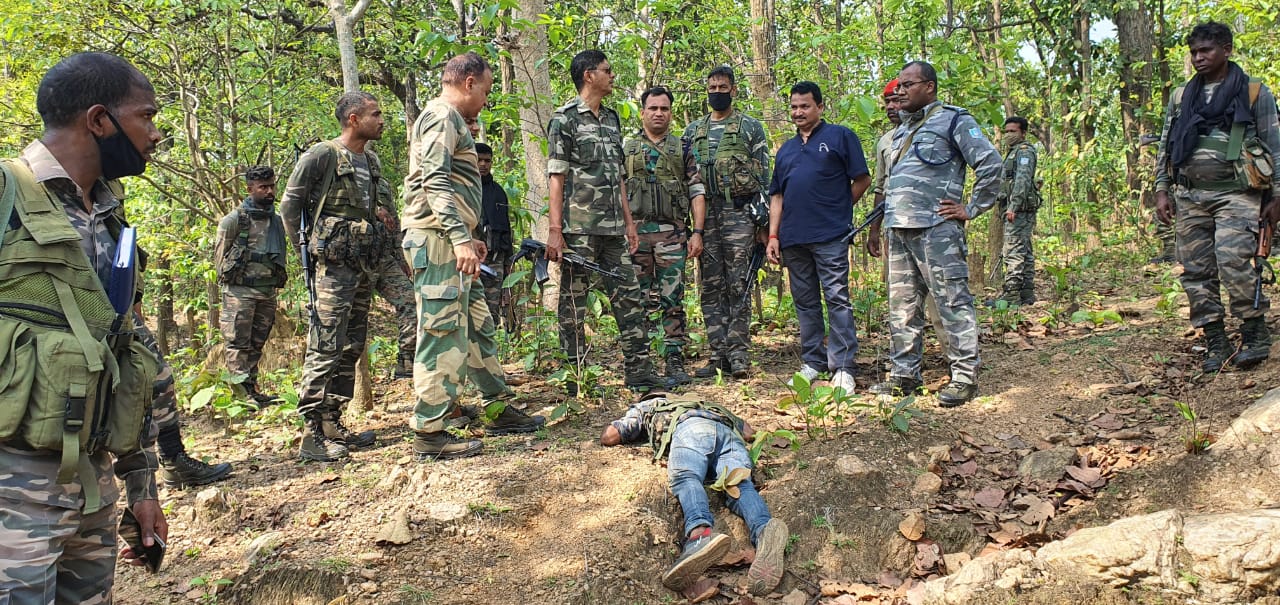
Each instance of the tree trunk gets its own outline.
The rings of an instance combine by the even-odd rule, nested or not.
[[[345,0],[328,0],[328,7],[330,14],[333,19],[335,35],[338,48],[342,72],[344,92],[354,92],[359,90],[359,70],[354,41],[354,26],[362,18],[365,11],[371,4],[371,0],[359,0],[349,12]]]
[[[1151,104],[1151,82],[1153,74],[1153,49],[1157,44],[1152,20],[1145,5],[1140,2],[1117,10],[1114,19],[1117,29],[1121,74],[1120,100],[1123,132],[1125,136],[1126,179],[1130,195],[1140,202],[1145,202],[1149,194],[1143,183],[1145,174],[1150,172],[1142,165],[1139,144],[1142,135],[1154,133],[1156,129]]]
[[[548,199],[547,158],[540,143],[545,137],[545,128],[554,110],[548,65],[548,40],[545,26],[536,26],[514,32],[508,43],[515,83],[523,91],[528,103],[520,107],[520,134],[525,156],[525,167],[527,188],[524,204],[537,218],[532,235],[545,241],[548,233],[548,219],[545,210]],[[544,0],[522,0],[515,11],[515,18],[535,23],[546,10]],[[542,290],[543,307],[556,310],[558,295],[558,272],[552,272],[552,278]]]
[[[173,288],[173,281],[171,273],[171,261],[167,255],[161,255],[157,262],[157,269],[156,273],[161,279],[156,315],[157,319],[156,334],[158,345],[162,354],[166,357],[170,354],[170,341],[175,325],[174,319]]]
[[[753,73],[747,75],[754,94],[761,99],[766,127],[770,125],[776,125],[786,120],[786,114],[778,97],[778,88],[773,69],[776,59],[777,48],[775,8],[774,0],[750,0],[752,22],[750,36],[753,58]]]

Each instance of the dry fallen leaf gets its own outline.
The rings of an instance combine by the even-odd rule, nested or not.
[[[703,577],[696,580],[693,584],[682,591],[682,595],[692,603],[702,602],[719,594],[719,581]]]
[[[974,460],[969,460],[953,467],[953,471],[956,475],[965,477],[974,475],[978,468],[978,463]]]
[[[1066,469],[1067,474],[1081,483],[1093,488],[1102,487],[1106,482],[1098,468],[1094,467],[1088,467],[1068,466]]]
[[[878,591],[874,588],[865,584],[859,583],[849,583],[830,580],[820,580],[819,585],[822,595],[828,597],[833,597],[841,595],[851,595],[857,598],[868,596],[874,596],[878,595]]]
[[[1020,521],[1029,525],[1035,526],[1044,521],[1053,517],[1056,511],[1052,503],[1037,498],[1037,502],[1029,507],[1026,513],[1019,517]]]
[[[911,511],[900,523],[898,527],[903,536],[910,541],[914,541],[918,540],[924,535],[926,527],[926,521],[923,514],[917,511]]]
[[[938,565],[942,558],[941,547],[930,540],[923,540],[917,543],[914,561],[913,575],[921,577],[926,577],[930,574],[936,573]]]
[[[994,509],[1001,508],[1004,504],[1005,491],[996,487],[990,487],[982,490],[974,495],[974,502],[981,506]]]
[[[1124,422],[1114,414],[1106,413],[1088,423],[1100,429],[1111,431],[1118,430],[1124,427]]]

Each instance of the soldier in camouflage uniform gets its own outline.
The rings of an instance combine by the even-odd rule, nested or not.
[[[696,160],[689,146],[670,132],[672,95],[666,88],[654,87],[641,94],[643,130],[624,141],[624,161],[626,185],[633,219],[638,225],[639,248],[631,257],[638,270],[638,279],[646,305],[646,315],[661,314],[667,379],[678,384],[692,382],[684,367],[683,348],[687,342],[684,304],[684,273],[686,256],[697,258],[702,253],[706,210],[703,187]],[[693,235],[688,235],[688,221],[692,213]]]
[[[937,100],[937,73],[930,64],[918,61],[907,64],[899,74],[899,89],[905,98],[902,108],[903,122],[895,132],[893,152],[896,160],[887,178],[884,224],[889,228],[889,302],[892,370],[888,381],[871,387],[873,392],[888,394],[912,393],[920,388],[923,327],[923,293],[927,288],[937,302],[946,333],[946,350],[951,363],[951,381],[938,394],[942,407],[962,405],[976,396],[979,359],[977,323],[973,297],[968,288],[968,270],[964,223],[994,206],[1000,183],[1001,157],[966,110],[942,104]],[[968,206],[954,201],[963,194],[966,167],[973,167],[976,179]]]
[[[376,251],[384,244],[378,240],[376,227],[381,175],[381,164],[367,142],[380,139],[385,124],[377,100],[366,92],[344,93],[338,100],[335,114],[343,129],[340,137],[316,144],[301,156],[288,182],[281,210],[290,243],[296,248],[305,244],[314,269],[316,304],[312,310],[298,408],[308,428],[300,447],[300,457],[307,460],[330,461],[348,457],[350,448],[368,447],[376,441],[372,431],[352,432],[342,423],[343,410],[354,394],[356,363],[365,350]],[[308,230],[305,242],[300,235],[301,220],[305,220]]]
[[[410,424],[415,436],[412,448],[419,459],[454,458],[476,455],[482,448],[481,441],[458,439],[446,431],[448,420],[463,414],[457,403],[465,380],[469,379],[483,394],[487,415],[495,419],[485,428],[488,435],[534,432],[546,422],[542,416],[530,417],[503,401],[512,397],[497,356],[496,331],[477,278],[487,251],[479,233],[482,189],[475,145],[463,119],[476,116],[482,109],[493,84],[493,72],[483,57],[472,52],[452,58],[443,69],[441,95],[425,104],[410,134],[410,165],[404,188],[404,254],[413,271],[420,333],[414,368],[414,388],[417,400]]]
[[[122,190],[115,179],[142,173],[162,136],[152,121],[157,112],[154,90],[146,77],[121,58],[101,53],[81,53],[60,61],[42,79],[36,101],[45,129],[42,139],[29,144],[18,159],[4,161],[7,174],[0,172],[0,190],[12,190],[15,206],[0,210],[0,229],[9,231],[0,250],[5,311],[0,317],[0,331],[9,335],[4,349],[16,348],[17,356],[0,354],[0,375],[11,376],[20,368],[31,370],[39,340],[71,333],[47,324],[37,332],[22,318],[50,301],[41,293],[59,283],[73,303],[59,302],[68,323],[98,323],[102,310],[113,311],[102,288],[110,282],[118,235],[125,224]],[[103,448],[89,454],[68,432],[78,453],[63,474],[63,451],[31,447],[25,428],[41,420],[19,414],[37,405],[38,388],[53,390],[43,395],[75,402],[70,385],[96,371],[82,358],[45,359],[33,382],[27,373],[28,394],[18,394],[21,380],[6,384],[4,441],[0,448],[0,596],[11,605],[106,604],[112,601],[117,552],[118,478],[122,480],[128,505],[140,524],[143,547],[168,538],[168,528],[158,500],[154,456],[147,454],[155,423],[137,426],[140,447],[118,458]],[[139,358],[140,351],[131,347],[121,358],[131,370],[120,370],[121,382],[108,388],[129,398],[111,400],[112,410],[124,415],[147,410],[138,387],[149,388],[158,360]],[[120,554],[127,562],[142,564],[142,553],[126,547]],[[43,272],[30,270],[57,254],[71,265],[47,264]],[[76,339],[93,339],[82,332]]]
[[[484,143],[476,143],[476,149],[482,184],[482,230],[488,251],[484,263],[496,272],[495,277],[482,273],[481,280],[484,285],[485,299],[495,324],[507,321],[507,311],[511,305],[509,289],[502,287],[510,270],[511,260],[514,255],[512,230],[509,211],[510,205],[505,189],[492,177],[493,149]],[[505,325],[508,331],[514,330],[514,326]]]
[[[665,385],[654,371],[650,358],[641,293],[629,255],[638,249],[637,226],[633,220],[622,175],[623,155],[621,128],[618,113],[600,103],[613,89],[614,72],[604,54],[596,49],[579,52],[571,61],[570,72],[579,96],[555,110],[547,128],[549,148],[549,232],[546,244],[546,258],[557,263],[566,248],[625,276],[621,281],[605,278],[604,291],[608,293],[617,324],[624,357],[626,386],[641,391]],[[560,343],[569,364],[584,365],[587,351],[585,331],[587,294],[592,274],[561,262],[559,304]]]
[[[1002,143],[1005,147],[1002,184],[997,200],[1005,221],[1003,253],[1005,276],[1001,298],[1013,305],[1030,305],[1036,302],[1034,287],[1035,260],[1032,239],[1040,198],[1036,183],[1037,153],[1034,146],[1025,140],[1028,124],[1025,118],[1012,116],[1005,119]]]
[[[1230,59],[1234,39],[1228,26],[1210,21],[1196,26],[1186,38],[1196,75],[1170,96],[1156,167],[1156,208],[1161,220],[1167,222],[1176,214],[1178,257],[1185,269],[1180,278],[1189,300],[1191,324],[1204,331],[1208,351],[1201,367],[1207,372],[1218,372],[1231,357],[1235,366],[1248,369],[1269,358],[1270,336],[1266,321],[1269,302],[1265,295],[1254,303],[1255,273],[1250,263],[1258,246],[1260,218],[1273,226],[1280,217],[1280,175],[1273,170],[1272,150],[1280,149],[1275,97],[1266,85],[1250,77]],[[1243,321],[1241,350],[1232,352],[1226,335],[1220,285],[1226,288],[1232,314]]]
[[[223,288],[220,326],[225,343],[225,365],[232,374],[244,376],[241,388],[259,405],[269,405],[276,398],[260,392],[257,385],[258,363],[274,323],[278,289],[286,283],[286,258],[287,250],[283,222],[275,210],[276,177],[273,169],[265,166],[254,166],[245,171],[245,179],[250,194],[239,207],[233,210],[220,221],[215,239],[214,257],[217,263],[218,280]]]
[[[708,364],[695,371],[694,376],[702,378],[715,377],[719,371],[727,372],[737,379],[749,376],[750,304],[746,296],[748,285],[757,276],[748,274],[750,254],[760,229],[768,224],[767,211],[752,218],[752,204],[760,204],[760,195],[770,180],[771,155],[766,132],[759,121],[736,110],[732,100],[737,94],[735,74],[729,66],[718,66],[708,74],[706,84],[711,113],[696,120],[686,127],[682,138],[697,158],[708,202],[704,228],[704,252],[700,257],[701,304],[711,356]]]
[[[412,378],[413,358],[416,347],[417,315],[409,269],[404,259],[401,236],[401,230],[395,210],[395,201],[388,181],[381,179],[378,190],[380,201],[376,214],[379,220],[374,223],[378,241],[382,243],[373,266],[372,290],[389,303],[394,310],[399,330],[397,364],[393,374],[395,379]]]

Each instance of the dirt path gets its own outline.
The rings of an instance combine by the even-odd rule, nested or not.
[[[977,554],[985,548],[1037,543],[1116,518],[1173,507],[1203,512],[1280,503],[1280,486],[1266,469],[1224,466],[1184,452],[1188,426],[1172,403],[1185,401],[1200,413],[1200,429],[1213,434],[1276,382],[1280,364],[1274,359],[1253,372],[1201,377],[1185,318],[1155,313],[1156,296],[1135,300],[1101,298],[1093,308],[1114,310],[1124,318],[1095,329],[1072,324],[1045,331],[1037,321],[1055,309],[1044,304],[1026,313],[1022,340],[987,334],[983,343],[982,397],[961,409],[941,410],[932,396],[920,397],[906,434],[891,432],[872,408],[853,409],[846,421],[806,435],[806,418],[795,408],[778,410],[786,378],[799,366],[792,328],[757,335],[752,347],[759,366],[753,379],[718,386],[708,381],[690,390],[730,404],[759,428],[797,430],[798,448],[768,446],[755,476],[774,515],[786,521],[793,536],[787,562],[789,572],[776,596],[740,602],[775,603],[795,588],[815,593],[819,581],[864,582],[888,595],[896,582],[943,571],[924,552]],[[199,422],[187,430],[198,452],[236,463],[236,474],[217,488],[213,507],[197,503],[197,490],[161,492],[172,517],[172,537],[165,570],[155,577],[123,568],[118,581],[119,603],[331,603],[461,603],[664,603],[684,600],[661,587],[658,579],[677,553],[679,509],[666,489],[666,468],[651,463],[647,447],[602,448],[595,443],[604,424],[624,412],[628,400],[614,391],[537,435],[486,439],[486,455],[442,464],[411,461],[406,430],[408,384],[380,383],[379,409],[350,424],[377,429],[379,443],[342,464],[301,464],[295,460],[297,434],[282,428],[224,437],[221,429]],[[1038,485],[1019,476],[1018,465],[1028,453],[1055,448],[1073,448],[1081,457],[1063,484]],[[399,514],[407,518],[413,540],[402,546],[376,546],[379,529]],[[717,603],[739,602],[734,589],[745,576],[745,566],[711,570],[721,584]],[[886,349],[883,333],[863,337],[860,384]],[[1142,595],[1097,590],[1069,597],[1081,603],[1142,602]],[[548,410],[560,400],[540,378],[518,388]],[[944,381],[945,368],[934,344],[929,348],[926,379],[934,388]],[[898,525],[914,511],[925,525],[924,541],[908,542]],[[746,545],[743,524],[717,505],[718,523]],[[245,553],[254,539],[272,544],[246,564]],[[1042,603],[1067,593],[1050,592]],[[607,374],[604,385],[621,383]]]

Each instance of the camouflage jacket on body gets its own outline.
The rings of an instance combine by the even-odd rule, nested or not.
[[[309,224],[315,221],[314,213],[319,207],[322,215],[369,222],[371,231],[377,206],[384,206],[390,213],[395,211],[394,201],[389,198],[390,186],[380,186],[383,181],[380,161],[374,151],[367,145],[363,154],[367,162],[367,173],[355,156],[335,139],[315,144],[300,157],[289,179],[281,204],[280,211],[290,243],[296,249],[299,244],[300,217],[303,211],[308,212]],[[316,230],[312,224],[312,235]]]
[[[1009,152],[1003,163],[1003,177],[998,199],[1005,210],[1017,213],[1034,211],[1040,207],[1040,198],[1035,179],[1037,163],[1037,153],[1033,144],[1023,141],[1014,146]]]
[[[1230,132],[1216,128],[1203,138],[1213,140],[1210,146],[1199,145],[1178,172],[1189,179],[1201,181],[1219,181],[1233,179],[1237,177],[1235,162],[1228,161],[1222,149],[1226,147],[1230,137]],[[1257,139],[1274,155],[1280,148],[1280,129],[1277,125],[1277,110],[1275,96],[1265,84],[1259,83],[1258,95],[1252,106],[1254,122],[1245,128],[1243,140]],[[1183,86],[1179,88],[1170,97],[1161,134],[1156,166],[1155,187],[1157,191],[1169,191],[1174,183],[1174,175],[1169,167],[1168,139],[1172,125],[1179,117]],[[1272,195],[1280,199],[1280,172],[1272,171]],[[1204,94],[1210,98],[1220,83],[1205,83]]]
[[[771,178],[771,154],[767,135],[762,125],[758,120],[734,110],[730,116],[722,120],[713,120],[710,114],[697,119],[686,127],[682,138],[695,154],[708,198],[708,209],[721,207],[712,200],[724,201],[726,194],[719,179],[715,178],[715,165],[717,160],[727,153],[734,153],[731,149],[721,149],[720,145],[728,124],[737,123],[745,148],[758,168],[757,174],[753,175],[760,182],[759,190],[765,190]],[[707,134],[705,142],[698,136],[704,128]],[[705,148],[705,154],[698,151]]]
[[[282,219],[274,210],[274,204],[264,207],[259,206],[251,197],[245,199],[240,207],[232,211],[219,222],[216,235],[214,256],[220,284],[225,285],[254,287],[269,293],[284,285],[287,278],[286,249],[285,233]]]
[[[628,204],[634,219],[639,222],[654,222],[685,223],[691,210],[691,200],[705,193],[698,166],[692,150],[674,135],[668,132],[657,145],[641,130],[624,142],[624,162]]]
[[[601,104],[598,118],[581,98],[577,97],[556,110],[547,126],[548,150],[548,174],[564,174],[563,200],[549,202],[562,204],[562,229],[565,234],[624,235],[626,222],[622,207],[624,159],[620,121],[618,113]]]
[[[409,172],[405,179],[404,208],[401,223],[402,229],[419,228],[444,230],[453,246],[470,241],[477,236],[482,214],[482,186],[474,140],[463,118],[455,108],[438,97],[427,103],[414,125],[410,139],[411,143]]]
[[[938,213],[942,199],[962,200],[967,167],[973,167],[976,179],[967,211],[972,219],[994,206],[1000,185],[1001,161],[999,153],[965,109],[934,102],[914,113],[903,115],[903,122],[894,133],[892,156],[896,159],[887,177],[884,227],[892,228],[928,228],[945,221]],[[911,148],[903,149],[909,137]]]
[[[25,147],[19,159],[29,167],[37,183],[60,202],[70,225],[80,237],[78,243],[103,284],[107,284],[116,254],[118,228],[124,223],[123,190],[118,181],[99,181],[92,190],[93,210],[86,211],[77,186],[51,152],[38,140]],[[61,456],[59,452],[37,451],[0,444],[0,498],[28,502],[33,501],[60,508],[81,508],[85,494],[80,482],[58,483],[55,479],[61,466]],[[109,506],[118,499],[119,488],[112,474],[123,480],[129,505],[144,499],[158,499],[155,475],[158,462],[147,450],[154,442],[154,425],[142,429],[140,450],[113,461],[113,456],[104,450],[87,456],[97,478],[101,506]],[[19,216],[15,208],[11,228]],[[135,324],[142,321],[135,315]]]
[[[892,170],[893,160],[893,141],[896,130],[891,129],[878,139],[874,149],[874,155],[876,162],[875,169],[876,173],[874,181],[873,195],[877,197],[884,194],[888,173]]]

